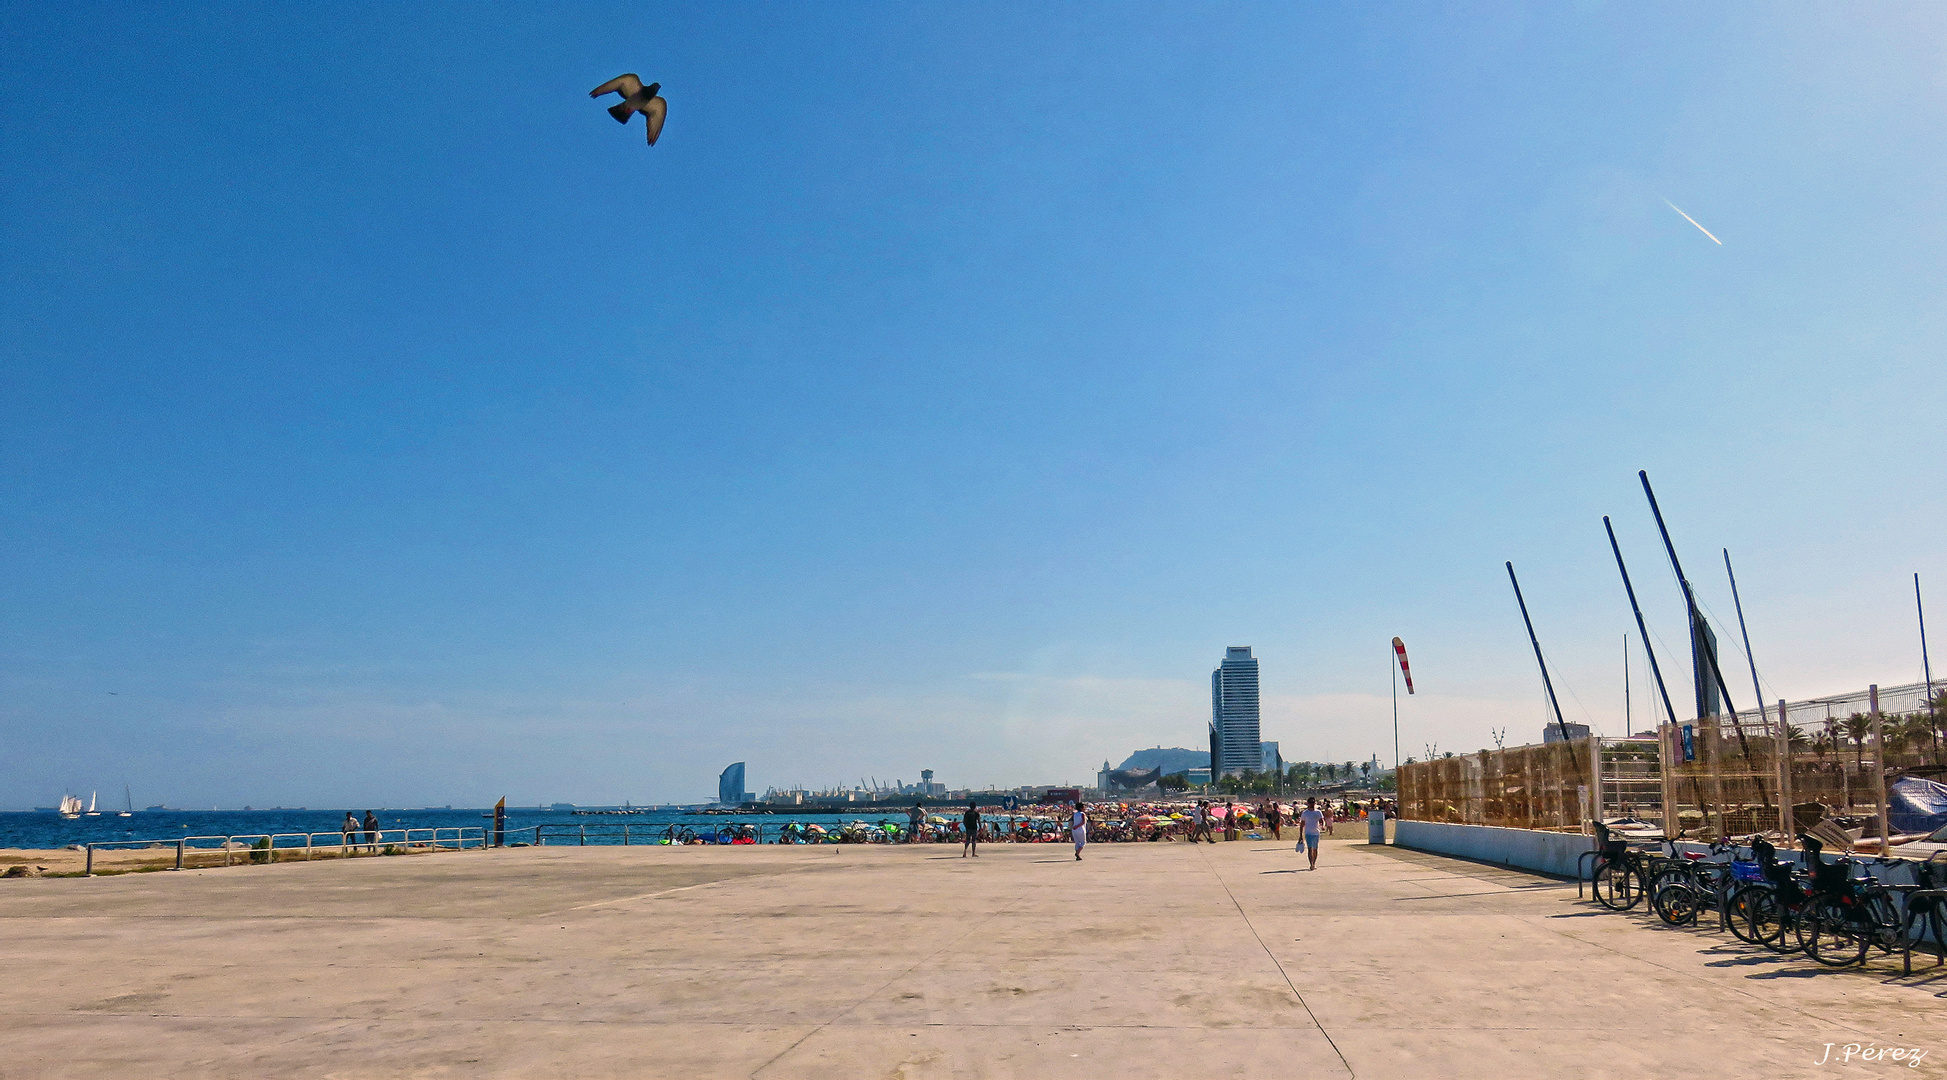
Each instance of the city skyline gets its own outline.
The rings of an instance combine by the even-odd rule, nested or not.
[[[1516,5],[1486,11],[1325,3],[1310,6],[1057,8],[235,8],[8,5],[0,100],[0,562],[0,806],[47,806],[65,790],[133,791],[137,805],[417,805],[700,800],[732,754],[767,781],[909,774],[922,762],[960,787],[1079,781],[1128,746],[1200,744],[1214,651],[1244,641],[1261,657],[1260,731],[1317,760],[1392,761],[1391,638],[1410,643],[1417,693],[1399,700],[1400,752],[1471,751],[1553,720],[1502,564],[1513,561],[1567,721],[1623,733],[1625,634],[1643,726],[1643,654],[1601,522],[1609,514],[1680,711],[1688,616],[1635,475],[1647,469],[1742,706],[1748,667],[1720,551],[1730,549],[1765,700],[1806,698],[1922,679],[1912,580],[1947,589],[1946,512],[1930,496],[1944,452],[1947,171],[1947,19],[1936,8],[1683,9]],[[617,126],[587,92],[626,70],[660,82],[668,123],[654,148]],[[302,120],[239,87],[266,85],[305,72]],[[139,123],[73,87],[141,85]],[[487,73],[492,108],[460,110]]]

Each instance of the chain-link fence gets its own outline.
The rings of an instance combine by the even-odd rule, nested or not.
[[[1877,837],[1887,802],[1886,787],[1906,775],[1938,778],[1947,773],[1947,709],[1929,706],[1931,688],[1925,683],[1881,688],[1876,722],[1867,691],[1790,703],[1759,710],[1660,726],[1656,738],[1592,738],[1487,751],[1404,765],[1399,771],[1400,813],[1406,819],[1579,832],[1591,818],[1633,818],[1693,837],[1724,837],[1766,832],[1783,839],[1820,821],[1830,821],[1856,838]]]

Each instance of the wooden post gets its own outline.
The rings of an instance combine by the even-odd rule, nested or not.
[[[1795,843],[1795,826],[1794,797],[1792,783],[1792,751],[1790,745],[1787,706],[1784,699],[1779,699],[1778,704],[1777,752],[1778,756],[1778,781],[1780,796],[1780,828],[1784,838],[1784,845],[1789,847]]]
[[[1591,819],[1602,819],[1604,814],[1603,780],[1600,737],[1592,734],[1590,738],[1591,764],[1590,776],[1591,780],[1592,810]],[[1582,832],[1593,833],[1592,828],[1584,822]]]
[[[1725,808],[1720,761],[1721,722],[1717,716],[1700,718],[1698,729],[1701,738],[1696,739],[1700,752],[1700,757],[1707,753],[1711,796],[1717,812],[1717,836],[1720,840],[1727,835]]]
[[[1658,759],[1661,787],[1663,825],[1666,838],[1674,838],[1679,827],[1674,797],[1674,786],[1672,782],[1673,762],[1681,762],[1680,734],[1673,723],[1659,725],[1659,752]]]
[[[1883,721],[1879,706],[1877,684],[1869,685],[1870,722],[1874,748],[1874,791],[1877,802],[1877,813],[1880,841],[1880,852],[1882,856],[1889,855],[1891,848],[1891,835],[1889,831],[1889,813],[1887,792],[1885,780],[1885,759]]]

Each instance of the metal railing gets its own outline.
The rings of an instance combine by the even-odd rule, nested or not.
[[[86,847],[86,876],[93,876],[95,850],[175,849],[174,870],[183,870],[188,855],[221,852],[224,866],[233,865],[239,858],[248,863],[271,863],[301,856],[306,862],[325,852],[328,857],[351,857],[361,854],[395,854],[449,850],[485,849],[489,843],[483,827],[385,828],[377,831],[186,836],[181,838],[90,842]]]

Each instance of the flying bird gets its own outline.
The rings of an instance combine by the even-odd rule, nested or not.
[[[622,102],[609,108],[608,113],[620,123],[627,124],[634,113],[639,112],[644,116],[647,132],[647,143],[652,146],[656,143],[666,118],[667,101],[658,95],[660,83],[644,85],[637,74],[628,72],[590,91],[591,98],[597,98],[609,93],[617,93],[623,98]]]
[[[1696,220],[1666,199],[1666,204],[1672,209],[1696,227],[1715,243],[1722,247],[1722,242],[1700,224]]]

